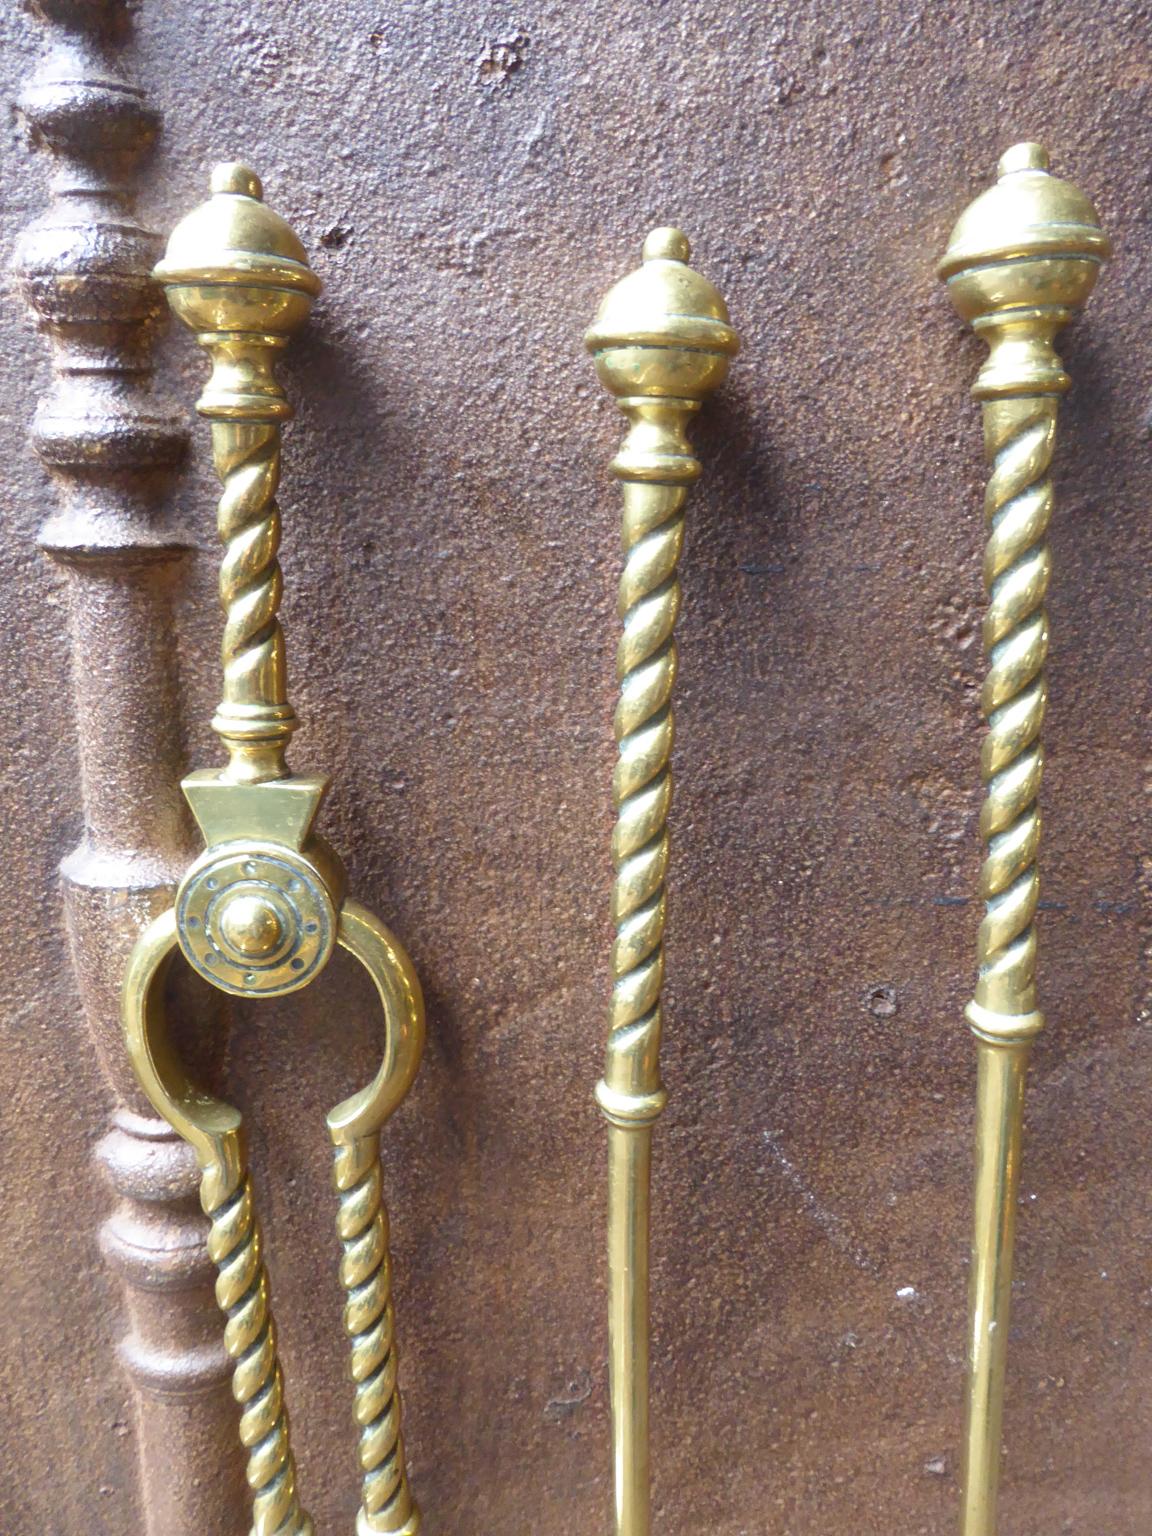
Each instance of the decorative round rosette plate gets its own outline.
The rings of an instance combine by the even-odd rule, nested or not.
[[[223,991],[243,996],[273,996],[286,994],[305,986],[327,962],[335,942],[337,915],[328,892],[312,865],[288,847],[249,844],[234,848],[213,849],[188,874],[177,895],[176,911],[178,935],[183,953],[194,969]]]

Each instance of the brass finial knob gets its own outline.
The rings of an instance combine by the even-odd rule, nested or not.
[[[724,382],[730,359],[739,349],[723,298],[709,281],[687,265],[691,253],[687,237],[675,227],[653,229],[643,244],[643,264],[609,290],[585,339],[602,382],[617,397],[647,396],[700,400]]]
[[[220,920],[221,935],[227,944],[245,958],[256,958],[271,954],[281,946],[284,935],[282,922],[273,904],[261,895],[242,894],[235,897],[224,907]]]
[[[1059,328],[1085,302],[1095,283],[1101,264],[1112,252],[1090,200],[1072,184],[1050,174],[1048,152],[1039,143],[1023,142],[1008,149],[999,161],[997,182],[971,203],[954,227],[947,252],[937,268],[959,313],[979,331],[1013,312],[1046,310]]]
[[[165,286],[173,312],[194,331],[201,334],[258,334],[281,343],[303,325],[322,283],[309,266],[304,248],[286,221],[265,205],[260,177],[243,163],[231,162],[217,165],[211,174],[211,197],[182,220],[173,231],[154,276]],[[211,393],[199,405],[206,414],[213,414]],[[280,415],[291,414],[285,401]]]

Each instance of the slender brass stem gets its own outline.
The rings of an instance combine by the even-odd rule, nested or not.
[[[615,1489],[619,1528],[631,1536],[645,1536],[649,1528],[648,1485],[649,1195],[652,1127],[666,1102],[659,1066],[668,855],[667,819],[671,800],[672,694],[678,662],[673,631],[681,602],[677,566],[683,542],[685,487],[700,474],[681,427],[697,402],[623,401],[633,426],[612,468],[623,484],[625,562],[618,603],[623,629],[618,655],[619,699],[615,720],[618,755],[613,787],[617,818],[614,834],[613,983],[605,1072],[597,1097],[609,1123],[609,1231],[611,1399],[615,1426]],[[630,478],[633,472],[651,476],[653,456],[659,456],[662,483]]]
[[[1048,622],[1044,606],[1051,572],[1047,535],[1054,500],[1051,476],[1058,402],[1071,383],[1054,348],[1055,335],[1089,294],[1108,247],[1090,203],[1074,188],[1048,174],[1048,156],[1039,144],[1021,144],[1002,157],[998,184],[974,203],[957,225],[940,269],[958,309],[990,346],[973,392],[983,404],[986,456],[992,467],[984,505],[988,534],[984,567],[987,606],[983,629],[988,666],[981,702],[988,728],[980,764],[986,792],[979,825],[986,848],[979,885],[985,909],[978,936],[978,981],[967,1015],[977,1046],[976,1159],[971,1267],[962,1536],[995,1536],[1025,1075],[1032,1042],[1045,1021],[1036,1004],[1039,797],[1043,768],[1042,729],[1047,700]]]
[[[1012,1275],[1025,1076],[1029,1051],[1028,1041],[1005,1045],[977,1038],[978,1067],[974,1214],[969,1299],[970,1314],[962,1521],[963,1536],[994,1536],[1001,1450],[1001,1430]]]
[[[609,1335],[610,1402],[613,1427],[613,1481],[616,1531],[622,1536],[646,1536],[650,1529],[649,1377],[650,1300],[649,1287],[651,1124],[623,1125],[611,1122],[608,1130]]]
[[[988,600],[983,632],[989,667],[982,695],[988,730],[981,756],[986,792],[980,826],[987,848],[979,883],[986,910],[979,930],[977,995],[968,1013],[977,1042],[978,1072],[974,1219],[969,1302],[970,1315],[963,1523],[964,1536],[993,1536],[995,1525],[1025,1077],[1031,1042],[1044,1021],[1035,1007],[1037,866],[1040,820],[1038,802],[1044,760],[1040,736],[1047,698],[1044,664],[1049,640],[1044,602],[1051,567],[1046,537],[1052,509],[1051,461],[1054,442],[1057,395],[989,400],[984,407],[987,454],[993,466],[985,501],[989,535],[984,569]]]
[[[738,344],[721,297],[712,286],[687,266],[689,243],[678,230],[661,228],[647,237],[642,267],[611,290],[587,339],[600,375],[629,420],[629,430],[611,468],[622,486],[624,567],[620,581],[619,612],[623,627],[616,663],[620,690],[615,720],[618,755],[612,790],[615,805],[612,988],[605,1072],[596,1096],[609,1125],[609,1351],[616,1536],[648,1536],[650,1529],[649,1452],[649,1210],[652,1127],[666,1101],[659,1068],[673,723],[671,699],[678,666],[674,630],[681,602],[678,575],[688,488],[701,472],[685,437],[685,427],[705,396],[721,383]]]

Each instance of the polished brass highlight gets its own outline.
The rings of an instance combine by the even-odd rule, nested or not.
[[[305,321],[319,285],[291,228],[264,205],[259,179],[241,164],[216,167],[210,200],[177,226],[157,271],[173,309],[211,355],[212,375],[197,409],[212,421],[214,459],[222,485],[218,528],[225,547],[219,587],[225,614],[222,701],[213,723],[229,753],[224,769],[192,773],[182,784],[207,846],[179,883],[175,903],[145,930],[129,961],[122,997],[123,1023],[132,1064],[151,1104],[193,1147],[202,1173],[201,1202],[211,1224],[209,1249],[218,1269],[216,1296],[223,1314],[252,1498],[254,1536],[310,1536],[313,1526],[299,1499],[266,1270],[239,1112],[191,1083],[170,1045],[163,1001],[165,973],[177,952],[215,987],[249,999],[283,995],[315,980],[338,944],[361,963],[375,984],[385,1019],[385,1053],[375,1080],[327,1114],[338,1200],[337,1221],[363,1484],[357,1536],[417,1536],[421,1518],[409,1492],[401,1431],[387,1225],[379,1157],[381,1128],[409,1090],[423,1049],[424,1022],[420,984],[399,942],[372,914],[345,896],[345,873],[334,851],[312,830],[328,781],[289,773],[284,751],[297,719],[287,699],[284,642],[280,626],[279,510],[280,432],[292,409],[272,370],[276,353]]]
[[[1020,143],[1000,160],[998,182],[970,205],[957,224],[939,270],[958,311],[991,348],[972,393],[983,403],[986,456],[992,467],[984,504],[988,535],[984,571],[988,602],[983,629],[988,668],[981,701],[988,726],[981,759],[986,795],[980,823],[986,851],[979,888],[986,907],[978,938],[978,980],[966,1015],[978,1046],[976,1150],[962,1536],[994,1536],[1001,1448],[1001,1427],[1025,1075],[1031,1044],[1044,1023],[1036,995],[1037,858],[1048,623],[1044,607],[1051,566],[1047,538],[1053,500],[1051,473],[1058,403],[1071,384],[1053,345],[1057,333],[1087,299],[1111,248],[1090,202],[1075,187],[1048,174],[1048,153],[1037,143]]]
[[[673,722],[671,700],[677,665],[674,629],[680,603],[679,564],[688,489],[701,472],[684,434],[704,398],[723,383],[738,343],[723,300],[713,286],[688,266],[689,242],[677,228],[659,228],[647,236],[642,266],[610,290],[586,339],[600,377],[630,422],[626,437],[611,467],[622,487],[624,567],[618,600],[623,633],[618,652],[619,701],[615,719],[618,759],[615,774],[613,986],[605,1072],[595,1094],[609,1125],[610,1381],[613,1433],[616,1536],[648,1536],[650,1521],[648,1406],[649,1326],[649,1201],[652,1127],[666,1103],[659,1062]]]

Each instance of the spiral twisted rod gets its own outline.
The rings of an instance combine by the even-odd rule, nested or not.
[[[283,748],[296,721],[287,702],[285,644],[278,616],[282,593],[282,576],[277,556],[281,538],[281,518],[275,497],[280,477],[281,435],[278,423],[216,424],[213,435],[214,457],[223,490],[218,506],[218,531],[225,548],[219,575],[220,600],[226,616],[222,641],[223,699],[213,724],[230,749],[229,777],[238,782],[283,773]]]
[[[1049,396],[986,405],[986,441],[992,469],[985,495],[989,532],[984,566],[988,600],[983,635],[989,664],[981,700],[989,731],[982,747],[982,776],[987,790],[979,825],[987,847],[979,885],[987,909],[979,932],[977,1002],[986,1009],[1009,1014],[1026,1014],[1035,1007],[1036,941],[1034,919],[1038,896],[1037,852],[1041,827],[1037,801],[1044,764],[1040,735],[1047,699],[1044,665],[1049,645],[1045,605],[1051,559],[1046,539],[1054,501],[1050,468],[1054,449],[1057,399]]]
[[[359,1459],[364,1481],[357,1530],[364,1536],[417,1536],[421,1519],[409,1491],[401,1429],[401,1413],[387,1213],[383,1201],[378,1134],[335,1145],[334,1179],[339,1198],[337,1229],[343,1250],[339,1276],[347,1293],[343,1322],[351,1344],[351,1374],[355,1385],[354,1416],[360,1428]]]
[[[618,704],[614,718],[618,757],[614,772],[612,988],[604,1075],[595,1094],[609,1125],[608,1209],[610,1386],[612,1402],[615,1526],[617,1536],[648,1536],[650,1528],[648,1400],[649,1340],[649,1213],[652,1129],[666,1102],[659,1067],[673,730],[672,695],[678,667],[674,631],[680,607],[679,568],[688,488],[701,473],[684,431],[704,399],[722,383],[739,345],[722,298],[712,284],[688,266],[690,246],[682,231],[666,226],[652,231],[643,245],[643,265],[610,289],[586,338],[600,377],[628,419],[629,429],[611,468],[622,486],[624,563],[619,590]]]
[[[616,819],[612,847],[615,870],[612,905],[615,930],[606,1078],[609,1088],[635,1098],[634,1113],[658,1114],[662,1103],[659,1068],[667,877],[669,850],[667,824],[672,792],[670,761],[674,730],[671,698],[678,669],[674,632],[681,596],[677,569],[683,545],[686,486],[700,471],[673,427],[664,427],[663,444],[680,462],[666,471],[674,483],[656,484],[624,481],[623,539],[625,559],[619,590],[619,610],[623,628],[616,661],[620,690],[614,725],[619,752],[612,785]],[[624,453],[617,462],[618,473],[628,472]],[[653,409],[639,404],[636,409],[641,418]]]
[[[964,1536],[996,1536],[1003,1407],[1026,1072],[1031,1045],[1045,1022],[1037,1005],[1038,799],[1043,768],[1041,733],[1047,698],[1044,670],[1049,645],[1045,603],[1051,569],[1046,538],[1054,503],[1051,470],[1059,400],[1071,384],[1054,346],[1056,335],[1089,296],[1110,246],[1090,202],[1077,188],[1050,175],[1047,150],[1027,141],[1010,148],[1001,158],[997,183],[974,201],[957,222],[939,269],[958,312],[990,346],[973,392],[983,405],[986,456],[991,466],[984,507],[988,532],[984,568],[987,604],[983,635],[988,665],[981,701],[988,728],[980,762],[985,795],[979,824],[985,848],[979,886],[985,909],[977,941],[978,981],[966,1014],[977,1045],[976,1159],[969,1300],[968,1362],[961,1530]]]
[[[252,1536],[312,1536],[313,1525],[298,1498],[281,1369],[277,1355],[276,1330],[271,1310],[267,1270],[263,1260],[261,1231],[255,1215],[250,1176],[241,1169],[233,1171],[211,1170],[202,1183],[202,1203],[211,1223],[208,1241],[209,1253],[218,1270],[216,1299],[225,1316],[225,1347],[234,1364],[232,1390],[241,1409],[240,1438],[248,1454],[247,1480],[252,1491]]]

